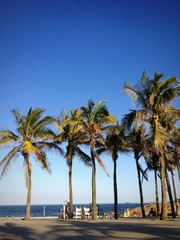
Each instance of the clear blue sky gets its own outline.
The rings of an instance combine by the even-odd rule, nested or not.
[[[1,91],[0,98],[0,127],[14,130],[14,120],[10,112],[15,107],[25,114],[30,107],[41,107],[46,109],[46,114],[58,116],[62,108],[69,110],[87,104],[88,99],[98,102],[103,99],[107,101],[108,110],[120,120],[123,115],[133,108],[129,97],[122,93],[122,88],[125,82],[136,83],[140,78],[144,69],[152,78],[156,71],[163,72],[165,77],[173,75],[180,76],[180,0],[125,0],[52,0],[0,0],[0,87]],[[48,158],[51,164],[52,173],[51,177],[45,172],[32,159],[33,167],[32,204],[62,203],[68,199],[68,170],[64,159],[54,154],[48,154]],[[26,204],[26,193],[23,164],[23,159],[19,158],[11,166],[7,174],[0,182],[0,204]],[[132,155],[120,155],[118,163],[118,178],[119,202],[139,202],[139,194],[135,164]],[[74,203],[91,203],[91,170],[75,159],[73,170]],[[98,166],[97,175],[97,202],[106,203],[113,203],[113,165],[110,157],[102,156],[111,178],[108,178]],[[155,201],[153,174],[149,172],[149,182],[143,184],[145,202]],[[0,160],[4,156],[8,149],[0,149]],[[178,182],[178,188],[180,193],[180,186]],[[177,107],[180,102],[175,102]]]

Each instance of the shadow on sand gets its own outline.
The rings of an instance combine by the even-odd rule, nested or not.
[[[180,233],[180,227],[179,225],[180,221],[166,221],[165,223],[154,220],[145,221],[141,220],[137,222],[136,220],[132,221],[123,221],[123,219],[118,221],[98,222],[77,221],[55,220],[49,220],[45,221],[37,220],[32,220],[26,223],[18,221],[8,222],[0,222],[0,239],[7,240],[13,239],[14,240],[59,240],[57,239],[63,240],[67,239],[76,240],[91,240],[89,239],[97,240],[104,239],[102,240],[121,239],[179,239]]]
[[[20,225],[13,222],[14,223],[9,223],[11,222],[3,224],[1,224],[0,229],[0,239],[5,240],[15,239],[34,240],[38,239],[38,235],[36,234],[34,230],[28,227],[20,226]]]

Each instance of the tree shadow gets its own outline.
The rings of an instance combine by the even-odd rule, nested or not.
[[[17,239],[28,240],[37,240],[38,238],[37,234],[31,229],[29,227],[19,226],[19,224],[11,223],[5,223],[5,224],[0,226],[0,239],[4,240],[8,240],[13,239],[13,240]]]
[[[102,240],[119,239],[179,239],[180,233],[180,228],[174,227],[169,228],[168,225],[157,225],[154,221],[154,224],[141,223],[117,222],[89,222],[73,221],[67,222],[67,221],[62,225],[54,225],[49,228],[50,230],[45,233],[42,239],[47,240],[51,239],[56,240],[60,239],[63,240],[69,239],[74,240],[78,239],[79,240],[88,240],[92,239],[97,240],[104,239]]]
[[[92,221],[60,220],[47,220],[43,222],[40,220],[37,221],[37,225],[34,220],[33,224],[26,222],[26,224],[19,222],[15,223],[9,222],[4,224],[0,226],[0,239],[7,240],[45,240],[65,240],[69,239],[74,240],[98,240],[135,239],[179,239],[180,233],[180,229],[179,222],[174,222],[170,221],[165,223],[159,222],[155,220],[153,221],[143,221],[142,219],[139,221],[123,221],[123,219],[116,221],[101,221],[96,222]],[[41,226],[40,228],[37,227]]]

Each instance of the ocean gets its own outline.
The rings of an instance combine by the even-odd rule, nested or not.
[[[31,205],[31,217],[37,218],[48,217],[57,217],[57,218],[61,215],[61,211],[64,205],[58,204],[54,205]],[[25,212],[26,206],[24,205],[0,205],[0,218],[8,218],[6,217],[15,218],[22,218],[25,216]],[[118,213],[120,214],[124,212],[128,208],[133,208],[138,207],[141,205],[138,203],[122,203],[118,204]],[[98,204],[99,208],[103,210],[103,212],[109,212],[114,211],[114,205],[112,204]],[[76,206],[77,207],[82,207],[80,206],[90,207],[90,204],[74,204],[74,210]]]

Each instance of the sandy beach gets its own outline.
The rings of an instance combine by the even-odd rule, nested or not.
[[[117,220],[103,219],[95,221],[87,220],[74,220],[48,219],[31,219],[30,221],[26,221],[19,219],[0,219],[0,239],[5,240],[58,240],[58,239],[62,240],[68,239],[77,240],[88,240],[92,239],[97,240],[101,239],[105,240],[120,239],[179,239],[180,235],[180,216],[175,219],[170,218],[165,221],[161,221],[156,218],[149,218],[145,219],[139,218],[121,218]]]

